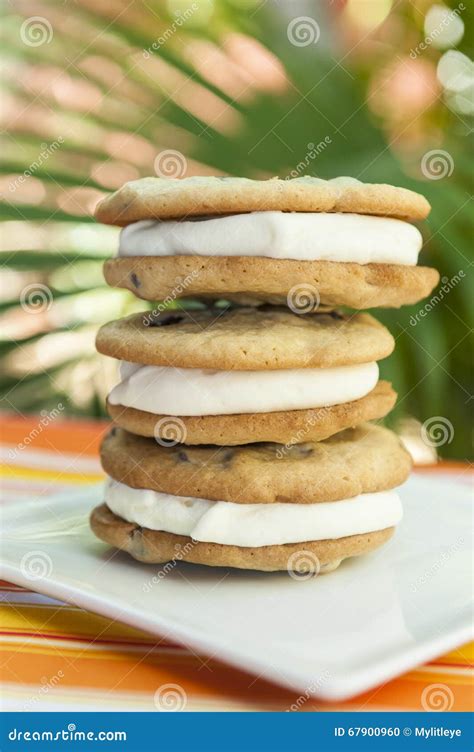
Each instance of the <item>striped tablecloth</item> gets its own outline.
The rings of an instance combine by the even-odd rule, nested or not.
[[[154,694],[164,684],[180,685],[187,694],[187,710],[291,710],[296,694],[169,641],[161,640],[127,626],[3,581],[0,585],[1,603],[2,703],[5,710],[154,710]],[[98,459],[98,445],[106,426],[106,422],[43,420],[39,417],[18,418],[3,415],[2,445],[3,503],[16,504],[35,496],[43,496],[101,480],[103,476]],[[422,710],[421,695],[428,685],[440,684],[449,687],[453,711],[471,710],[471,672],[473,643],[461,647],[378,688],[343,703],[324,703],[310,698],[300,705],[300,710]],[[462,464],[443,464],[422,471],[465,477],[467,470]]]

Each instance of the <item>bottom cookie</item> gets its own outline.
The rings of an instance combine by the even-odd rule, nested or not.
[[[288,571],[300,574],[309,573],[320,574],[332,571],[346,558],[367,553],[374,550],[389,540],[396,528],[392,527],[373,532],[336,539],[250,548],[195,541],[189,537],[142,528],[135,524],[128,522],[112,513],[105,503],[93,509],[90,520],[91,528],[97,537],[115,547],[125,551],[139,561],[147,563],[165,563],[171,561],[183,561],[210,566],[229,567],[262,571]]]

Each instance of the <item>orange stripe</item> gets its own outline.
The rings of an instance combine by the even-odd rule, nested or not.
[[[13,649],[3,652],[4,659],[3,674],[6,681],[29,684],[41,684],[42,677],[55,675],[60,669],[65,676],[60,683],[66,687],[92,687],[110,691],[132,691],[149,692],[151,696],[161,684],[169,682],[179,683],[187,693],[210,697],[240,697],[246,701],[257,701],[262,694],[271,697],[288,697],[288,704],[294,701],[293,693],[277,688],[261,680],[255,682],[253,676],[229,668],[213,660],[205,666],[205,660],[186,652],[179,656],[153,653],[137,660],[136,655],[113,653],[89,655],[85,652],[62,651],[62,655],[52,652],[46,656],[28,651],[20,654]]]
[[[28,416],[24,418],[2,413],[2,441],[14,445],[24,443],[27,436],[36,429],[38,430],[29,446],[33,449],[53,449],[66,452],[78,452],[87,456],[97,456],[101,438],[110,424],[106,421],[96,421],[58,418],[39,431],[39,427],[42,416]]]
[[[298,700],[299,694],[277,686],[239,670],[232,669],[215,660],[209,661],[188,653],[178,655],[159,653],[140,656],[110,652],[103,655],[76,650],[48,651],[46,655],[27,647],[21,655],[14,648],[2,651],[5,659],[3,673],[6,681],[40,686],[45,677],[51,677],[61,671],[63,675],[60,684],[66,688],[84,688],[91,687],[109,692],[133,692],[150,693],[150,699],[159,686],[168,682],[179,683],[189,696],[238,700],[250,704],[261,702],[278,702],[283,710],[288,708]],[[422,710],[421,699],[423,690],[431,684],[438,683],[437,678],[428,674],[417,676],[408,674],[373,691],[365,693],[347,702],[337,704],[339,708],[368,710],[382,706],[413,710]],[[442,683],[451,690],[454,700],[452,711],[470,711],[472,694],[470,682],[454,683],[450,677],[443,676]],[[319,700],[308,699],[301,706],[302,710],[325,709],[330,705]]]
[[[4,580],[0,580],[0,589],[2,590],[6,590],[25,591],[26,593],[26,589],[14,584],[8,582]],[[27,591],[30,592],[32,591]]]

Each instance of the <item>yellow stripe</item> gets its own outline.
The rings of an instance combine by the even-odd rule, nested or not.
[[[12,630],[16,632],[37,631],[46,635],[50,633],[63,636],[66,640],[69,636],[93,638],[98,636],[102,639],[119,638],[142,642],[146,645],[157,641],[142,632],[119,622],[113,622],[104,617],[69,607],[64,607],[27,604],[5,604],[0,607],[0,620],[4,631]]]
[[[78,471],[48,470],[33,469],[29,468],[5,465],[0,465],[0,477],[9,478],[40,480],[50,480],[58,482],[66,481],[71,483],[80,484],[89,484],[103,480],[103,474],[95,474],[85,473]]]
[[[448,662],[457,663],[467,663],[474,664],[474,641],[466,644],[443,655],[442,659]]]
[[[115,661],[124,662],[137,661],[136,666],[140,666],[140,659],[146,656],[146,660],[156,665],[172,665],[187,666],[196,664],[200,659],[198,655],[185,652],[170,652],[144,646],[142,653],[129,653],[118,646],[116,650],[107,648],[103,646],[96,646],[91,650],[88,646],[66,647],[62,645],[46,645],[42,643],[23,643],[20,650],[17,642],[1,641],[0,646],[0,653],[14,653],[20,660],[24,654],[33,654],[43,656],[52,656],[63,659],[79,659],[101,661]]]

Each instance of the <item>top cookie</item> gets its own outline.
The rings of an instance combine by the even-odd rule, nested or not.
[[[264,181],[230,177],[195,177],[176,179],[151,177],[129,182],[99,203],[95,212],[96,219],[103,223],[123,226],[136,221],[148,219],[164,219],[261,211],[315,212],[344,212],[387,216],[416,220],[425,218],[431,209],[428,201],[421,195],[409,190],[384,184],[365,184],[352,177],[340,177],[328,180],[307,176],[288,180],[276,178]]]
[[[273,306],[259,308],[211,309],[196,311],[173,311],[156,315],[145,312],[107,323],[98,332],[96,346],[100,353],[119,359],[143,364],[191,368],[207,368],[219,370],[266,370],[292,368],[325,368],[371,362],[388,356],[394,348],[394,340],[389,331],[369,314],[344,315],[336,312],[297,314],[286,308]]]

